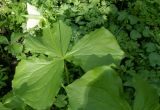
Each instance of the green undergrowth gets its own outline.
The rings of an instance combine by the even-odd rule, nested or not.
[[[64,51],[62,47],[62,57],[64,54],[64,73],[65,73],[63,81],[56,97],[54,103],[50,109],[53,110],[71,110],[87,110],[91,109],[93,105],[89,102],[84,102],[80,100],[79,103],[83,105],[83,107],[74,103],[74,100],[80,99],[83,97],[86,92],[93,94],[95,93],[90,90],[95,90],[94,85],[96,88],[98,84],[105,83],[109,84],[120,83],[115,87],[123,89],[112,95],[121,94],[121,96],[114,100],[122,101],[125,107],[120,110],[130,110],[134,108],[133,110],[144,110],[136,105],[140,104],[137,100],[142,101],[143,97],[137,98],[140,94],[146,95],[144,91],[139,89],[145,85],[144,89],[147,89],[153,99],[148,99],[150,103],[155,98],[157,102],[159,100],[155,97],[160,97],[160,18],[160,0],[46,0],[46,2],[39,0],[29,0],[25,1],[21,0],[5,0],[0,2],[0,99],[2,103],[9,97],[13,95],[12,88],[17,89],[18,88],[12,86],[12,82],[15,72],[16,66],[20,72],[20,67],[17,67],[18,62],[25,65],[25,61],[21,63],[21,60],[31,59],[26,64],[30,63],[36,59],[39,64],[39,62],[36,58],[51,60],[54,56],[53,53],[46,52],[43,50],[39,50],[34,44],[39,44],[38,40],[27,40],[29,36],[38,37],[43,39],[44,35],[43,31],[46,26],[54,29],[55,25],[59,20],[64,22],[65,25],[71,28],[70,33],[70,41],[67,45],[69,49]],[[78,58],[73,55],[70,59],[65,52],[72,52],[72,47],[75,45],[87,35],[101,28],[102,27],[108,29],[115,37],[120,47],[125,54],[119,63],[117,63],[112,67],[119,76],[114,76],[114,74],[106,76],[111,78],[110,82],[106,82],[100,75],[96,84],[93,81],[91,85],[87,78],[92,76],[82,76],[86,73],[91,74],[91,73],[96,74],[95,71],[101,70],[102,77],[105,71],[110,70],[112,74],[112,68],[104,67],[88,72],[94,65],[92,61],[89,62],[91,66],[89,66],[83,63],[88,57],[78,60]],[[26,24],[27,18],[23,15],[27,15],[26,4],[29,3],[37,7],[42,15],[46,20],[42,20],[39,25],[27,31]],[[7,106],[9,107],[13,104],[18,102],[18,105],[25,110],[34,110],[37,106],[37,104],[32,104],[28,101],[25,107],[19,99],[9,100],[12,104]],[[108,56],[106,57],[98,57],[93,55],[91,58],[98,62],[96,66],[105,65],[107,61],[109,62]],[[82,83],[85,85],[89,84],[89,86],[82,86],[82,91],[78,91],[80,96],[76,96],[71,90],[77,90],[76,85],[77,83],[80,87]],[[159,110],[160,108],[154,102],[155,109],[148,106],[148,110]],[[141,77],[145,81],[141,81],[137,76]],[[20,97],[27,98],[24,95],[20,94]],[[28,45],[27,42],[31,43],[34,45]],[[20,110],[19,108],[13,107],[16,110]],[[97,82],[100,80],[104,80],[104,82]],[[56,69],[61,69],[58,65]],[[77,81],[78,78],[83,79]],[[114,78],[117,82],[113,82]],[[150,83],[150,87],[146,85]],[[86,103],[90,106],[85,106]],[[138,83],[134,82],[135,79]],[[152,90],[155,89],[156,93]],[[45,46],[50,48],[49,46],[45,45]],[[69,97],[75,97],[72,99]],[[158,96],[155,95],[157,92]],[[101,62],[105,60],[106,62]],[[87,81],[82,82],[87,79]],[[112,110],[117,110],[116,108]],[[1,102],[0,107],[1,109]]]

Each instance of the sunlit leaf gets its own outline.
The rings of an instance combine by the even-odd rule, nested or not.
[[[71,33],[71,28],[66,25],[60,21],[56,23],[55,23],[53,28],[52,29],[48,28],[45,28],[43,31],[43,37],[41,38],[36,38],[30,37],[25,41],[26,47],[27,50],[32,52],[41,53],[55,57],[62,57],[66,52],[68,48],[68,45],[70,41]]]
[[[84,62],[88,61],[89,57],[90,56],[97,55],[95,56],[101,57],[109,55],[111,55],[110,59],[111,58],[112,60],[112,56],[114,60],[118,62],[123,57],[124,53],[121,49],[117,42],[115,38],[109,31],[104,28],[101,28],[96,30],[95,31],[90,33],[82,38],[79,42],[74,45],[72,49],[67,55],[69,56],[73,56],[74,61],[75,60],[77,59],[79,63],[79,61],[84,63]],[[88,63],[89,66],[90,64],[89,62],[93,62],[97,59],[92,59],[92,61],[90,60]],[[88,58],[86,61],[86,56]]]
[[[20,97],[24,102],[36,109],[44,109],[51,106],[54,100],[54,98],[59,90],[61,81],[62,79],[63,68],[64,62],[61,60],[56,59],[52,61],[48,61],[40,59],[35,59],[31,60],[23,60],[21,61],[16,69],[16,73],[14,77],[13,84],[12,82],[13,89],[15,92],[16,96]]]

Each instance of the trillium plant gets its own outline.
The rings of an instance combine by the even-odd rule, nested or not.
[[[123,90],[122,81],[118,74],[112,67],[111,65],[115,65],[119,63],[124,56],[124,53],[121,49],[114,35],[109,31],[103,27],[95,30],[85,35],[78,41],[75,44],[71,43],[71,39],[73,36],[72,29],[61,20],[56,20],[58,21],[54,23],[52,28],[47,26],[43,28],[42,36],[34,36],[26,37],[24,41],[24,46],[25,52],[31,53],[31,56],[21,60],[16,67],[16,71],[14,77],[12,81],[12,88],[13,88],[11,97],[5,99],[4,104],[0,103],[0,110],[25,110],[26,104],[36,110],[50,110],[51,106],[55,103],[55,99],[61,87],[65,89],[68,99],[68,104],[67,109],[70,110],[160,110],[159,100],[157,92],[150,84],[136,75],[133,76],[133,86],[135,89],[135,97],[132,106],[124,99],[123,95]],[[86,73],[80,78],[71,83],[66,86],[63,85],[64,77],[69,72],[65,71],[67,67],[66,62],[74,63],[72,65],[80,66]],[[27,24],[27,29],[30,29],[34,27],[39,24],[40,20],[44,19],[36,7],[33,6],[28,3],[27,6],[28,15],[25,17],[28,17]]]
[[[54,23],[52,28],[47,27],[43,29],[43,36],[34,38],[35,37],[28,37],[25,41],[25,49],[33,53],[42,54],[47,57],[30,57],[24,60],[21,60],[16,69],[16,73],[12,82],[13,92],[18,99],[22,100],[25,104],[29,105],[37,110],[42,110],[49,109],[55,101],[55,97],[58,93],[61,87],[64,76],[64,74],[68,74],[64,70],[65,62],[70,62],[75,64],[81,66],[86,73],[79,79],[70,84],[65,88],[69,101],[68,110],[133,110],[147,110],[159,110],[160,108],[158,100],[158,96],[156,92],[147,82],[136,76],[135,75],[134,82],[134,86],[136,90],[136,95],[133,107],[129,105],[127,101],[122,97],[123,91],[122,86],[122,82],[120,78],[116,72],[111,68],[110,64],[114,63],[118,63],[125,53],[120,49],[120,48],[115,38],[108,30],[103,27],[92,32],[86,35],[81,39],[74,45],[70,48],[70,41],[72,34],[71,28],[61,21]]]
[[[96,58],[105,56],[116,60],[116,61],[123,57],[124,52],[120,48],[115,38],[109,31],[104,28],[101,28],[94,31],[85,36],[71,48],[69,50],[70,41],[72,34],[71,28],[66,25],[61,21],[57,21],[59,22],[55,23],[53,28],[44,28],[43,32],[43,36],[35,38],[34,37],[30,37],[25,40],[25,46],[26,50],[35,53],[43,54],[49,56],[45,58],[29,58],[26,60],[22,60],[18,65],[16,69],[16,73],[14,77],[13,83],[13,87],[15,94],[27,104],[31,106],[36,109],[44,109],[49,107],[54,103],[54,98],[57,94],[61,86],[63,78],[64,69],[65,61],[74,62],[72,63],[79,64],[86,71],[98,65],[93,65],[89,67],[84,65],[90,65],[89,63],[94,61]],[[94,56],[94,60],[90,58]]]

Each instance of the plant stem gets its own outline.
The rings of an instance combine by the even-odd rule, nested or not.
[[[64,66],[66,77],[67,85],[71,84],[70,83],[69,73],[68,69],[66,65],[66,62]]]

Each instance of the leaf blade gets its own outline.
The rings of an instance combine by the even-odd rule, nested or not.
[[[8,39],[4,36],[1,36],[0,34],[0,44],[9,44],[9,43]]]
[[[75,60],[76,63],[76,60],[84,63],[85,61],[86,65],[91,65],[90,62],[94,62],[94,59],[90,60],[91,58],[88,56],[92,56],[94,55],[98,57],[103,57],[109,55],[111,55],[113,58],[115,62],[119,63],[124,54],[124,52],[122,51],[115,38],[109,31],[102,27],[102,28],[96,30],[85,36],[76,44],[75,44],[71,50],[67,55],[69,56],[68,59],[71,60]],[[83,59],[87,57],[89,58],[88,59],[86,60],[87,59]],[[87,68],[83,68],[86,70],[87,70]],[[86,62],[88,61],[88,60],[89,59],[89,62]],[[91,67],[92,68],[96,66]]]
[[[134,80],[134,84],[136,91],[136,96],[134,102],[134,110],[160,110],[159,103],[159,97],[156,90],[150,85],[145,81],[139,77],[137,76],[135,76]]]
[[[43,37],[41,38],[33,38],[31,37],[26,40],[26,48],[29,52],[30,51],[38,53],[44,53],[51,56],[56,57],[60,57],[64,56],[68,48],[68,46],[70,41],[71,33],[71,28],[69,27],[61,21],[57,22],[53,25],[53,28],[49,28],[49,27],[43,29]]]
[[[4,107],[2,103],[0,103],[0,109],[3,110],[11,110],[11,109]]]
[[[130,106],[128,104],[125,100],[121,98],[120,93],[122,85],[121,83],[122,83],[120,79],[113,70],[109,67],[105,67],[100,67],[95,69],[88,72],[82,77],[68,86],[67,88],[67,92],[69,99],[70,106],[69,110],[131,110]]]
[[[31,61],[25,60],[21,61],[19,65],[17,66],[16,73],[12,82],[12,84],[15,94],[19,97],[26,103],[36,109],[44,109],[51,106],[54,100],[55,95],[57,95],[57,93],[60,87],[61,79],[62,81],[63,66],[64,62],[62,60],[48,61],[40,59],[36,59],[32,60],[29,60]]]

